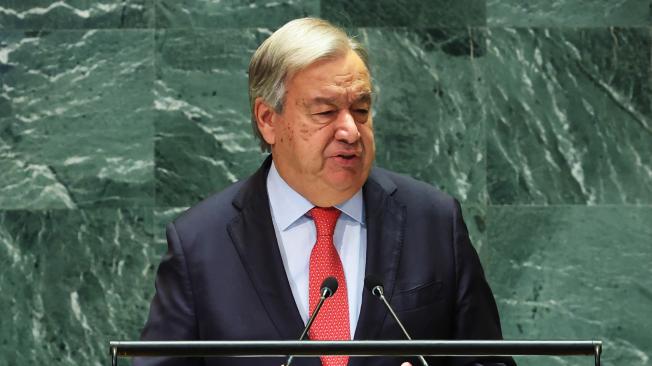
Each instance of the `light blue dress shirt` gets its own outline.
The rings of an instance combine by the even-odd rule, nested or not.
[[[315,206],[290,187],[279,174],[273,162],[266,179],[273,223],[283,263],[296,304],[305,325],[309,317],[309,271],[310,255],[316,240],[316,230],[313,220],[305,214]],[[361,305],[365,271],[366,255],[366,230],[362,190],[360,190],[351,199],[337,206],[342,212],[337,222],[334,234],[334,244],[342,262],[346,281],[349,306],[350,336],[354,336]]]

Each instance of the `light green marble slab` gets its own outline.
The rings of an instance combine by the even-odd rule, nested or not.
[[[280,1],[268,0],[158,0],[156,4],[156,28],[223,28],[266,27],[277,28],[292,19],[308,16],[319,16],[319,0],[284,0]]]
[[[154,0],[62,0],[58,1],[50,0],[5,0],[0,3],[0,29],[96,29],[119,28],[149,28],[153,26],[154,18]]]
[[[584,29],[499,29],[489,28],[487,56],[480,60],[482,81],[486,87],[486,94],[481,103],[487,115],[487,185],[491,202],[501,204],[652,204],[652,114],[650,100],[650,31],[644,28]]]
[[[153,204],[153,106],[152,85],[154,77],[153,31],[90,30],[82,31],[22,32],[2,31],[3,47],[0,57],[2,92],[0,96],[0,171],[0,209],[34,209],[148,205]]]
[[[623,27],[652,25],[652,8],[649,0],[531,0],[527,1],[517,0],[487,0],[486,10],[487,14],[487,25],[492,27],[497,26],[520,27],[601,27],[618,26]]]
[[[487,242],[483,251],[483,258],[501,313],[504,335],[508,339],[595,339],[604,341],[604,365],[649,366],[652,355],[652,321],[649,315],[652,308],[652,225],[652,206],[640,207],[604,206],[599,207],[559,206],[552,207],[490,206],[487,215]],[[590,365],[594,361],[590,358],[549,358],[524,358],[520,360],[520,366],[539,365]]]
[[[152,245],[154,221],[149,209],[88,209],[84,210],[21,211],[0,211],[0,278],[0,307],[6,316],[0,317],[0,365],[95,365],[108,363],[108,340],[137,339],[146,316],[149,302],[153,293],[153,276],[164,246]]]

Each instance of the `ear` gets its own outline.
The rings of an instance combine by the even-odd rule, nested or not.
[[[262,136],[265,141],[270,145],[274,145],[275,141],[275,131],[276,111],[271,107],[260,97],[255,99],[254,108],[254,113],[257,123],[258,130]]]

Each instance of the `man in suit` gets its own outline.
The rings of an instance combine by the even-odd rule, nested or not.
[[[498,312],[477,256],[470,243],[458,202],[431,186],[385,170],[372,167],[375,151],[371,111],[372,95],[371,77],[364,48],[340,29],[320,19],[306,18],[289,22],[265,40],[253,56],[249,68],[249,87],[253,126],[264,150],[272,152],[260,169],[250,177],[201,202],[167,226],[168,250],[157,272],[156,292],[142,336],[143,340],[297,340],[316,304],[322,279],[331,275],[337,278],[340,288],[326,302],[309,333],[310,339],[405,339],[383,304],[363,287],[365,276],[376,275],[384,286],[385,294],[414,339],[501,339]],[[280,365],[285,359],[217,358],[191,359],[137,358],[136,365],[204,364],[209,365]],[[322,365],[398,365],[407,358],[353,358],[341,357],[321,357]],[[430,365],[468,365],[513,364],[512,359],[430,358]],[[296,358],[296,365],[319,365],[320,358]]]

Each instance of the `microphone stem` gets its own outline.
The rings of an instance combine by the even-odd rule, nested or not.
[[[408,340],[412,340],[407,331],[404,327],[402,323],[400,321],[396,313],[395,313],[385,297],[384,294],[381,294],[380,297],[382,301],[383,301],[393,317],[397,322],[398,324],[405,336]]]
[[[323,292],[321,296],[318,303],[315,308],[307,323],[307,324],[299,338],[299,341],[303,340],[307,334],[309,330],[317,315],[325,301],[327,292]],[[289,355],[285,364],[285,366],[290,366],[291,363],[294,357],[293,355]]]
[[[320,310],[325,301],[326,297],[322,295],[311,316],[308,321],[306,326],[303,331],[299,339],[299,340],[303,340],[307,334],[312,324],[316,318],[316,316]],[[290,365],[285,365],[288,366]]]
[[[392,308],[382,292],[377,296],[379,296],[386,306],[404,334],[405,336],[408,340],[412,340],[407,331]],[[423,366],[429,366],[427,362],[423,356],[419,355],[418,357],[422,365]]]

